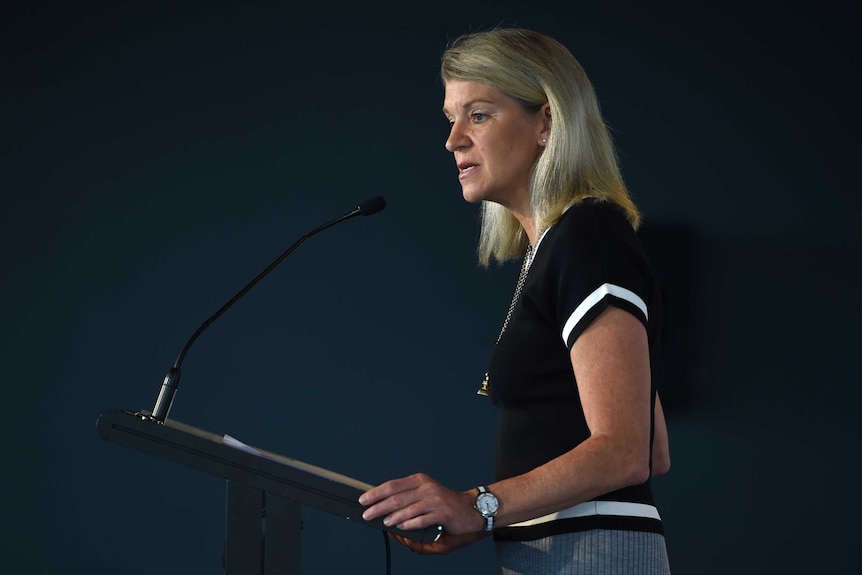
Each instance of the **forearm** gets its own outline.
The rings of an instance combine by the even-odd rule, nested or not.
[[[606,436],[592,436],[574,449],[525,474],[492,484],[488,488],[497,495],[500,505],[495,522],[496,526],[504,526],[552,513],[595,498],[606,493],[631,485],[643,483],[649,476],[648,456],[649,450],[648,444],[625,442]]]

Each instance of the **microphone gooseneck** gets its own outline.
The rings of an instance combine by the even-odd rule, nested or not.
[[[198,328],[187,341],[172,366],[168,371],[164,379],[152,413],[146,416],[160,423],[166,420],[172,404],[174,396],[178,387],[181,373],[181,365],[188,351],[200,334],[276,267],[306,240],[312,236],[334,225],[358,215],[373,215],[386,207],[384,196],[375,196],[362,202],[355,208],[349,212],[304,234],[290,247],[235,295],[214,314],[202,324]]]

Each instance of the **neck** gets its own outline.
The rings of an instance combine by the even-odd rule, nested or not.
[[[538,232],[536,224],[536,219],[532,215],[528,216],[522,216],[518,214],[514,214],[521,224],[528,238],[530,245],[535,246],[538,239]]]
[[[528,193],[519,196],[519,201],[511,203],[502,204],[519,222],[527,235],[529,243],[534,246],[538,239],[538,233],[536,223],[537,219],[534,215]]]
[[[538,229],[536,225],[536,218],[532,217],[523,219],[519,218],[518,219],[521,223],[521,227],[523,227],[531,246],[536,247],[536,244],[539,240],[539,233]]]

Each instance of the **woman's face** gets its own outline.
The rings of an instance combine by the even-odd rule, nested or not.
[[[468,81],[451,81],[446,83],[443,112],[450,122],[450,133],[445,145],[447,150],[453,153],[457,165],[464,198],[469,202],[494,201],[515,212],[529,213],[529,181],[531,171],[544,146],[543,138],[547,138],[547,123],[545,119],[545,107],[536,113],[525,112],[516,102],[489,85]]]

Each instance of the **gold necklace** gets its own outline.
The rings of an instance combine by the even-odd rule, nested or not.
[[[525,280],[532,262],[533,256],[533,247],[528,243],[525,255],[516,285],[514,294],[504,321],[502,327],[495,344],[498,344],[507,327],[524,286]],[[481,396],[489,396],[489,373],[485,372],[484,378],[479,389],[476,393]]]

